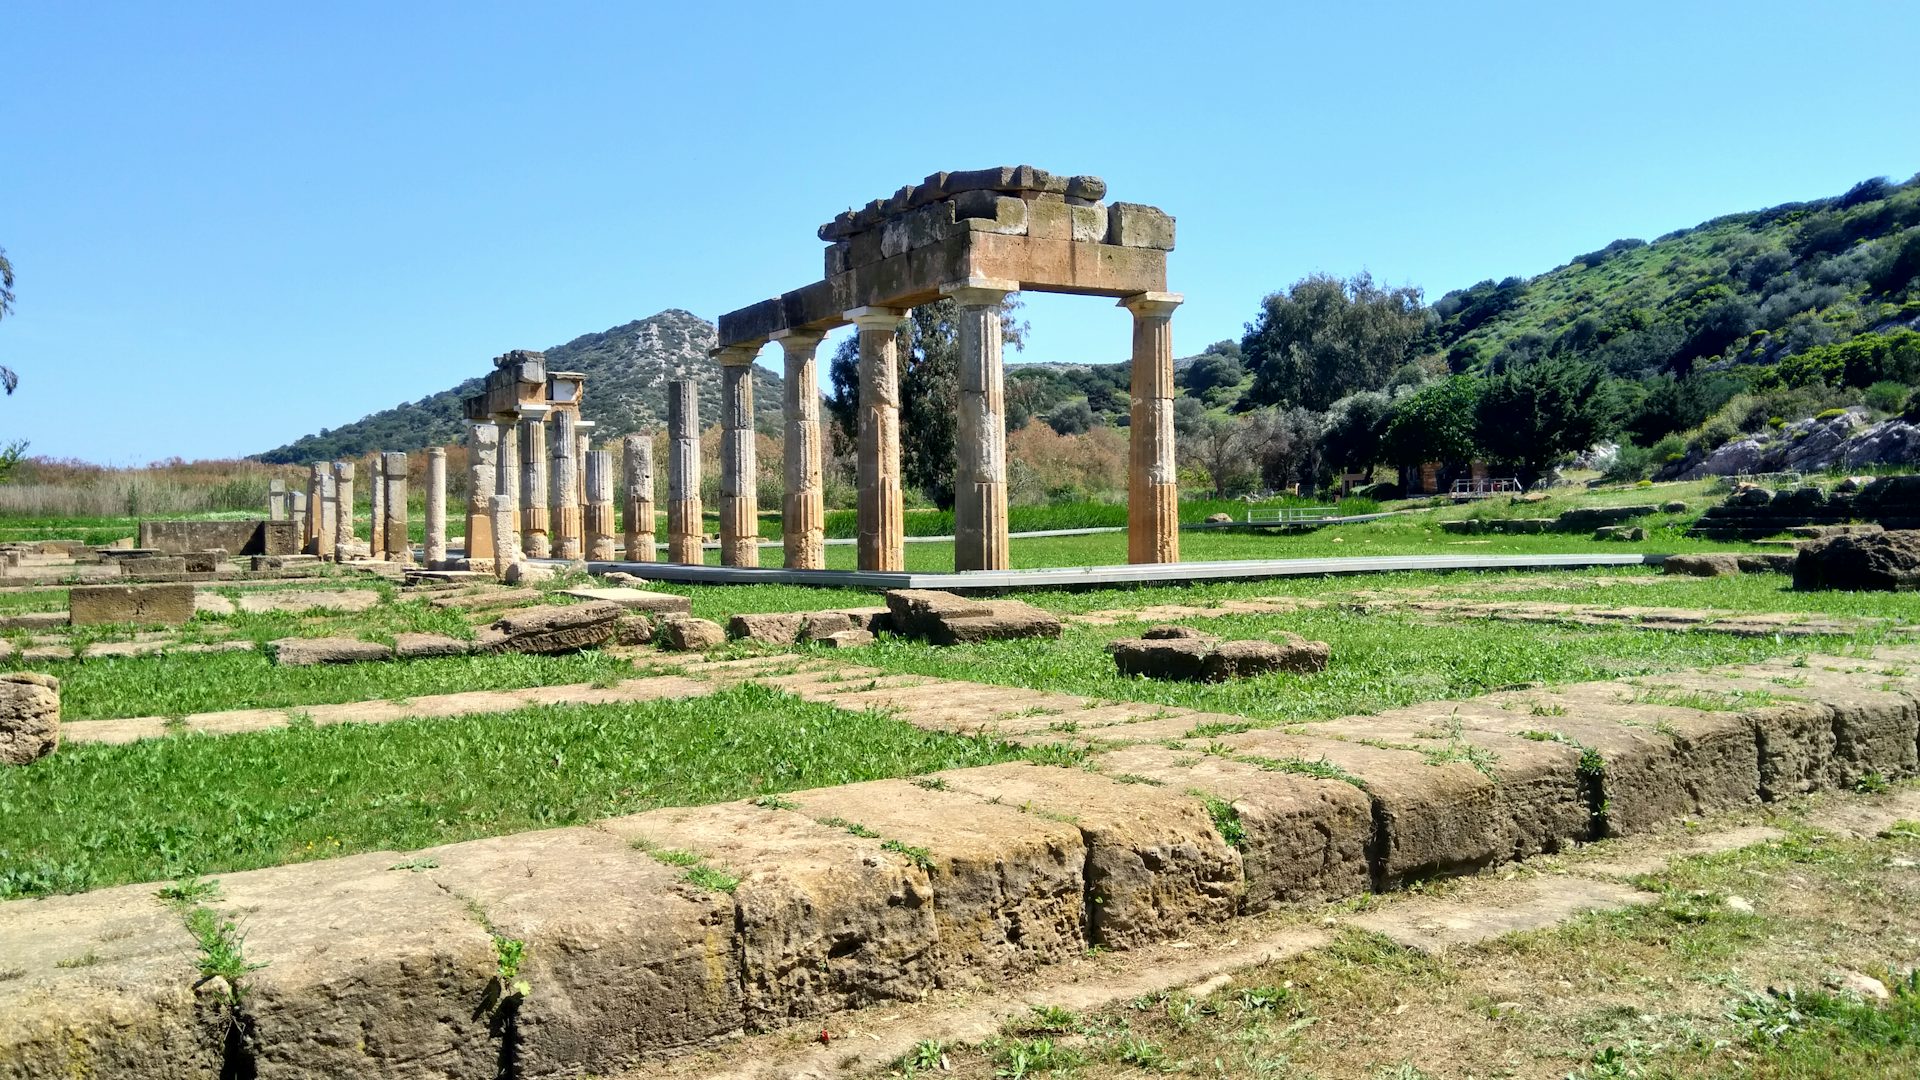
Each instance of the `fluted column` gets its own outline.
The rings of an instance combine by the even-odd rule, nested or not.
[[[579,501],[580,481],[577,475],[577,414],[569,409],[559,409],[552,414],[549,428],[550,450],[550,545],[552,557],[571,561],[583,558],[582,523]]]
[[[333,549],[337,560],[344,558],[346,548],[357,541],[357,531],[355,527],[355,465],[350,461],[333,462],[334,482],[337,508],[336,513],[336,530],[333,542]]]
[[[469,479],[465,545],[470,570],[485,570],[491,568],[495,553],[492,522],[490,514],[490,500],[497,486],[499,426],[491,422],[477,422],[471,426],[469,434]]]
[[[521,449],[517,419],[507,417],[498,420],[500,453],[494,494],[508,498],[510,505],[511,545],[515,553],[523,553],[519,535],[521,525],[520,501],[522,484],[521,474],[522,470]],[[501,542],[496,530],[496,545]],[[491,501],[488,509],[491,515]]]
[[[409,532],[408,455],[402,451],[383,454],[383,477],[385,518],[383,524],[387,560],[405,565],[412,563],[412,556]]]
[[[1003,351],[1001,304],[1018,283],[977,279],[945,287],[944,291],[959,307],[954,557],[956,570],[998,570],[1010,567],[1007,516]]]
[[[428,569],[443,569],[446,563],[448,542],[446,513],[447,481],[446,451],[444,447],[430,447],[428,451],[425,502],[425,540],[424,559]]]
[[[489,513],[496,542],[496,554],[492,564],[497,580],[506,581],[512,566],[518,561],[520,553],[513,543],[513,526],[517,511],[517,500],[505,495],[496,494],[489,497]]]
[[[757,349],[742,345],[714,351],[721,366],[722,386],[722,415],[720,509],[721,565],[733,567],[758,567],[757,468],[754,425],[752,371]]]
[[[543,420],[521,420],[518,431],[522,464],[521,481],[521,549],[529,558],[546,558],[550,556],[548,486],[549,453],[547,447],[546,424]]]
[[[628,434],[623,441],[623,468],[625,491],[623,513],[625,521],[625,561],[652,562],[655,554],[654,475],[652,436],[645,434]]]
[[[669,452],[668,562],[696,565],[704,562],[702,547],[701,464],[699,438],[698,402],[694,384],[689,379],[677,379],[670,383],[668,397]]]
[[[1130,564],[1179,562],[1178,523],[1178,496],[1173,409],[1174,389],[1170,317],[1183,298],[1173,293],[1142,293],[1119,301],[1133,314],[1130,441],[1130,477],[1128,543]]]
[[[789,569],[825,569],[824,540],[823,446],[817,373],[817,349],[825,333],[811,330],[782,330],[771,335],[784,351],[784,493],[782,513],[784,564]]]
[[[858,326],[859,338],[859,371],[857,492],[857,565],[859,570],[896,571],[904,569],[904,506],[899,425],[899,391],[895,331],[904,313],[897,309],[866,307],[847,312],[847,318]]]
[[[370,508],[370,530],[369,553],[372,559],[385,559],[384,519],[385,491],[382,453],[375,453],[370,460],[369,494]]]
[[[585,471],[588,496],[585,515],[586,557],[591,561],[606,562],[614,559],[614,491],[611,454],[604,450],[594,450],[587,454]]]

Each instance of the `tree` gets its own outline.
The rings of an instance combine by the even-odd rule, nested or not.
[[[1494,460],[1517,466],[1522,480],[1531,483],[1559,456],[1591,446],[1613,429],[1618,417],[1618,409],[1603,369],[1597,365],[1564,359],[1549,359],[1510,370],[1484,381],[1475,404],[1476,440],[1482,452]]]
[[[1089,404],[1085,399],[1076,399],[1057,406],[1046,416],[1046,422],[1057,433],[1063,435],[1075,435],[1084,433],[1095,426],[1098,418]]]
[[[10,261],[6,256],[4,248],[0,248],[0,318],[12,313],[15,296],[12,290],[15,282],[14,271]],[[10,368],[0,364],[0,385],[7,395],[11,395],[18,386],[18,375]]]
[[[942,299],[913,309],[896,329],[896,346],[899,359],[902,478],[905,484],[917,488],[943,510],[953,506],[958,403],[958,307],[952,300]],[[852,446],[857,437],[859,345],[857,335],[842,341],[829,363],[829,374],[833,390],[826,403],[842,447]],[[1013,317],[1021,302],[1010,294],[1001,309],[1003,344],[1018,349],[1024,340],[1025,325]]]
[[[1337,401],[1328,412],[1322,442],[1322,452],[1328,464],[1362,472],[1369,471],[1383,456],[1383,438],[1392,410],[1392,402],[1384,392],[1362,391]]]
[[[1254,476],[1246,444],[1246,418],[1229,418],[1214,414],[1203,414],[1193,422],[1190,432],[1181,436],[1176,445],[1181,457],[1207,474],[1213,498],[1224,498],[1250,487]]]
[[[1405,471],[1429,462],[1454,463],[1470,461],[1477,452],[1475,415],[1480,383],[1472,376],[1454,376],[1430,384],[1396,403],[1383,432],[1382,451],[1388,462]]]
[[[1258,469],[1262,484],[1269,490],[1284,489],[1297,482],[1311,483],[1318,474],[1321,463],[1320,445],[1325,422],[1321,414],[1301,407],[1286,409],[1270,407],[1249,413],[1243,421],[1242,451],[1251,464]]]
[[[1268,295],[1259,316],[1248,326],[1241,348],[1255,378],[1245,400],[1256,405],[1302,406],[1319,411],[1353,391],[1379,388],[1389,373],[1404,362],[1429,318],[1416,287],[1381,288],[1364,272],[1346,281],[1327,275],[1314,275],[1296,282],[1287,292]]]

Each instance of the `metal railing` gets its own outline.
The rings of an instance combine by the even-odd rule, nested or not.
[[[1330,506],[1311,507],[1248,508],[1246,522],[1250,524],[1284,524],[1320,521],[1338,514],[1337,508]]]
[[[1509,495],[1518,494],[1524,491],[1524,486],[1515,478],[1479,478],[1477,479],[1460,479],[1453,482],[1449,495],[1453,500],[1465,500],[1489,498],[1504,494]]]

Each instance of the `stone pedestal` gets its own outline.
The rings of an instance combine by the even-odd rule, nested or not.
[[[784,471],[783,528],[784,566],[793,569],[824,569],[823,431],[819,413],[820,402],[817,379],[817,349],[824,335],[818,331],[787,331],[772,335],[784,351]]]
[[[550,451],[550,544],[552,557],[572,561],[583,557],[581,512],[578,497],[582,480],[577,474],[578,437],[577,432],[577,415],[570,410],[555,410],[549,423]]]
[[[757,465],[754,440],[752,370],[757,349],[735,348],[716,351],[722,374],[721,504],[720,508],[721,564],[732,567],[758,567]]]
[[[506,497],[512,503],[512,548],[517,551],[523,551],[520,539],[522,470],[521,449],[517,420],[510,417],[498,420],[500,453],[494,494]],[[496,532],[496,545],[501,542]]]
[[[519,553],[512,542],[514,518],[517,514],[517,500],[507,496],[495,494],[489,498],[489,514],[493,527],[496,544],[493,570],[498,579],[504,581],[508,578],[510,569],[519,559]]]
[[[424,562],[429,569],[443,569],[447,561],[447,534],[446,513],[447,481],[446,452],[443,447],[433,447],[428,449],[425,501],[425,535]]]
[[[330,559],[335,554],[340,514],[338,500],[337,482],[332,463],[322,463],[316,466],[321,493],[320,512],[315,529],[315,554]]]
[[[413,562],[409,533],[408,454],[395,452],[383,454],[384,520],[383,525],[387,560],[405,565]]]
[[[518,432],[522,465],[521,478],[521,550],[530,558],[548,558],[551,552],[549,535],[550,519],[548,488],[549,454],[547,448],[546,422],[539,420],[522,420]]]
[[[269,480],[268,501],[269,521],[283,521],[291,519],[287,487],[285,479],[275,478]]]
[[[1178,494],[1173,415],[1174,388],[1170,317],[1183,298],[1173,293],[1141,293],[1119,301],[1133,314],[1131,387],[1129,524],[1128,541],[1130,564],[1179,562],[1178,529]]]
[[[959,335],[955,497],[955,570],[997,570],[1010,568],[1007,510],[1002,319],[999,312],[1007,294],[1018,286],[1013,282],[977,280],[950,285],[943,291],[959,305]]]
[[[289,512],[295,536],[304,539],[307,534],[309,518],[308,496],[306,492],[297,490],[288,492]]]
[[[371,459],[369,483],[370,527],[369,557],[378,560],[386,558],[384,523],[385,518],[385,493],[383,455],[376,452]]]
[[[348,460],[333,463],[335,493],[337,506],[334,545],[337,560],[342,549],[357,542],[357,531],[355,525],[355,465]]]
[[[624,506],[624,556],[627,561],[652,562],[655,554],[654,475],[652,438],[648,435],[630,434],[623,439]]]
[[[701,467],[699,437],[698,403],[694,385],[690,380],[678,379],[670,383],[668,395],[669,458],[668,562],[696,565],[704,562],[701,544],[703,531],[701,496]]]
[[[611,455],[606,451],[589,451],[586,457],[585,477],[588,496],[585,515],[586,557],[592,561],[606,562],[615,559],[614,536],[615,527],[614,492]]]
[[[904,570],[904,507],[899,426],[899,395],[895,330],[904,313],[894,308],[863,307],[845,314],[859,328],[859,370],[857,494],[857,565],[859,570],[896,571]]]
[[[308,514],[306,527],[303,531],[303,553],[314,555],[323,554],[320,542],[321,530],[328,517],[325,507],[327,497],[326,492],[327,479],[326,466],[320,463],[312,463],[308,468],[306,492],[307,496]]]
[[[490,500],[497,487],[498,450],[499,426],[490,422],[478,422],[471,426],[469,432],[469,478],[465,546],[470,570],[490,570],[495,552],[494,536],[490,511]]]

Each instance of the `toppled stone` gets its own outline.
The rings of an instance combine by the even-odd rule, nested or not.
[[[1176,624],[1159,624],[1151,627],[1140,635],[1143,640],[1203,640],[1211,642],[1218,640],[1216,636],[1207,634],[1197,628]]]
[[[414,659],[466,655],[472,650],[470,642],[444,635],[428,633],[403,633],[396,635],[394,651],[396,657],[402,659]]]
[[[1261,640],[1221,641],[1185,627],[1154,627],[1141,639],[1121,639],[1110,642],[1107,647],[1121,675],[1180,681],[1218,682],[1279,672],[1310,673],[1324,670],[1331,652],[1327,643],[1310,641],[1298,635],[1283,632],[1281,641]]]
[[[1674,514],[1685,513],[1689,511],[1690,507],[1687,502],[1680,500],[1674,500],[1662,504],[1661,509],[1664,513]]]
[[[819,641],[840,631],[857,630],[871,634],[874,628],[869,624],[871,620],[862,612],[829,611],[804,613],[798,639],[804,641]]]
[[[1207,656],[1214,650],[1214,640],[1202,638],[1166,638],[1162,639],[1121,639],[1109,642],[1106,649],[1113,657],[1120,675],[1179,681],[1202,681]]]
[[[1744,573],[1775,573],[1792,574],[1797,556],[1793,553],[1774,553],[1741,554],[1736,557],[1740,571]]]
[[[823,636],[809,639],[814,643],[827,648],[852,648],[870,645],[875,641],[874,634],[862,629],[846,629],[833,632]]]
[[[268,643],[277,664],[284,666],[304,666],[385,661],[393,659],[394,650],[385,644],[338,637],[321,637],[317,638],[287,638]]]
[[[508,566],[503,578],[507,584],[517,586],[528,586],[553,581],[556,572],[550,567],[538,565],[524,561],[516,561]]]
[[[123,560],[120,564],[121,573],[127,577],[143,577],[184,574],[189,572],[186,558],[179,556],[150,556]]]
[[[1222,512],[1208,515],[1206,519],[1206,523],[1219,524],[1228,524],[1234,521],[1232,515]]]
[[[640,588],[650,583],[645,579],[629,573],[615,571],[600,575],[602,580],[616,587]]]
[[[58,747],[60,722],[60,683],[56,677],[32,672],[0,672],[0,765],[24,765],[52,753]]]
[[[490,625],[499,637],[488,636],[487,640],[491,651],[529,653],[546,655],[572,652],[601,645],[613,637],[616,621],[623,612],[617,605],[605,601],[567,605],[544,605],[510,612]]]
[[[1694,554],[1670,555],[1661,564],[1662,574],[1701,577],[1719,577],[1739,574],[1741,570],[1737,556],[1730,553]]]
[[[1059,620],[1048,613],[1024,602],[1011,600],[971,601],[950,593],[933,590],[891,590],[885,593],[894,632],[940,645],[1033,638],[1059,638],[1062,629]]]
[[[1904,530],[1872,534],[1834,536],[1816,540],[1800,548],[1793,568],[1794,588],[1804,590],[1831,589],[1854,591],[1909,591],[1920,589],[1920,530]]]
[[[770,645],[791,645],[797,641],[805,621],[803,613],[748,613],[732,615],[727,623],[727,631],[730,637]]]
[[[624,646],[637,646],[651,643],[654,637],[653,621],[647,616],[642,614],[628,614],[620,616],[616,621],[613,639],[614,644]]]
[[[180,625],[192,620],[195,610],[195,590],[191,584],[152,584],[148,585],[113,585],[73,586],[69,592],[70,621],[75,626],[121,623]]]
[[[580,588],[565,591],[564,595],[582,600],[611,603],[628,612],[638,612],[657,615],[691,614],[691,603],[689,597],[632,588]]]
[[[726,634],[723,628],[715,622],[683,615],[663,619],[656,628],[656,635],[661,647],[673,651],[706,651],[725,644]]]
[[[1285,632],[1283,641],[1255,640],[1226,641],[1216,646],[1203,660],[1201,680],[1211,682],[1253,677],[1278,672],[1306,674],[1325,670],[1330,654],[1330,646],[1324,642],[1309,641],[1300,635]]]
[[[1647,537],[1646,531],[1643,527],[1635,526],[1605,526],[1596,530],[1592,539],[1599,541],[1626,541],[1633,542],[1644,541]]]

